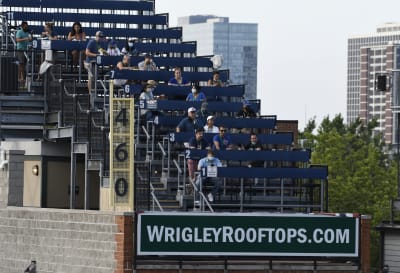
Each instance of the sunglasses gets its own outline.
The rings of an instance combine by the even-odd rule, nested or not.
[[[223,132],[226,132],[226,129],[222,129],[219,131]]]

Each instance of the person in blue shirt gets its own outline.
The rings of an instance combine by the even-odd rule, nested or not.
[[[191,93],[187,95],[186,101],[192,101],[201,102],[206,101],[206,97],[204,93],[202,92],[200,92],[200,86],[196,85],[194,85],[193,87],[192,85]]]
[[[201,178],[197,180],[196,185],[197,187],[203,191],[202,186],[202,182],[213,184],[213,187],[211,191],[207,196],[209,202],[214,202],[214,198],[220,189],[221,185],[221,181],[216,177],[207,177],[203,180],[203,182]],[[199,160],[198,167],[198,171],[200,171],[204,168],[213,167],[222,167],[222,163],[221,162],[218,158],[214,156],[214,152],[211,148],[207,152],[207,156]]]
[[[32,41],[32,37],[29,31],[28,25],[29,24],[25,21],[21,23],[21,27],[16,33],[16,50],[17,48],[16,54],[18,62],[18,80],[20,83],[24,83],[26,78],[26,68],[25,70],[27,59],[25,55],[28,48],[29,42]]]
[[[84,65],[88,72],[88,87],[89,93],[91,90],[91,84],[93,76],[93,71],[92,71],[90,62],[98,55],[106,55],[107,44],[106,43],[103,32],[101,31],[97,31],[96,33],[95,40],[90,40],[86,48],[85,53],[87,57],[84,63]]]
[[[232,149],[232,145],[230,136],[226,134],[227,129],[223,126],[221,125],[219,128],[219,134],[215,135],[213,138],[213,148],[216,150],[228,150]]]
[[[168,85],[179,86],[189,86],[190,84],[190,82],[186,80],[186,79],[182,77],[182,73],[181,68],[177,67],[175,67],[174,72],[174,77],[172,78],[168,81]]]

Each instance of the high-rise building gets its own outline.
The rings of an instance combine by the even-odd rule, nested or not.
[[[386,73],[400,67],[399,63],[398,44],[400,41],[400,24],[389,23],[377,28],[377,32],[372,34],[353,37],[348,40],[348,62],[347,85],[347,123],[352,123],[358,118],[367,122],[375,119],[379,122],[376,130],[384,134],[385,143],[394,143],[393,134],[393,116],[391,106],[391,96],[389,92],[380,92],[375,89],[375,79],[377,74]]]
[[[228,17],[219,17],[212,15],[194,15],[190,16],[178,18],[178,26],[181,26],[183,30],[183,41],[197,41],[197,53],[199,56],[216,55],[222,55],[223,59],[223,66],[219,69],[229,69],[230,73],[230,84],[245,84],[245,95],[247,99],[257,99],[257,53],[258,31],[258,25],[253,23],[230,23]]]

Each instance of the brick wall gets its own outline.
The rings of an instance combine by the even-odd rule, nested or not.
[[[115,256],[116,245],[115,241],[118,228],[115,214],[90,211],[79,211],[52,209],[22,208],[11,207],[0,210],[0,273],[21,273],[29,264],[31,260],[37,260],[37,273],[109,273],[114,272],[117,266]]]

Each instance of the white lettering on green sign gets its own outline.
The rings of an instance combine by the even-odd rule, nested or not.
[[[300,244],[312,243],[321,244],[350,244],[350,229],[336,229],[325,229],[317,228],[309,232],[304,228],[245,228],[239,227],[235,228],[231,226],[224,226],[216,228],[212,227],[205,227],[201,228],[197,227],[170,227],[162,225],[147,226],[147,235],[150,243],[177,243],[181,242],[188,243],[241,243],[245,242],[250,243],[274,243],[283,244],[296,242]],[[309,238],[307,234],[313,234]]]

